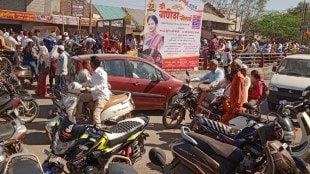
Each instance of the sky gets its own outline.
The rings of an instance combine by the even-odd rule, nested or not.
[[[118,6],[132,8],[140,9],[144,9],[145,5],[145,0],[93,0],[94,5],[95,4],[98,4],[112,6]],[[269,0],[269,1],[266,6],[266,10],[273,10],[282,11],[292,7],[298,6],[297,5],[301,0]]]

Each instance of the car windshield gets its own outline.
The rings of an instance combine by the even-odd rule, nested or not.
[[[283,60],[279,67],[277,71],[278,74],[291,76],[306,77],[310,77],[310,58],[309,60],[303,59],[286,59],[284,60]]]

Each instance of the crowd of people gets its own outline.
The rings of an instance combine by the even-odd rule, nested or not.
[[[268,40],[264,42],[261,42],[254,38],[255,39],[251,39],[245,40],[245,38],[244,37],[240,35],[238,39],[234,39],[230,41],[231,40],[219,39],[215,34],[212,39],[208,40],[207,39],[202,37],[201,40],[201,48],[204,50],[203,55],[205,57],[207,56],[208,58],[213,59],[216,54],[218,54],[223,58],[221,59],[226,59],[226,57],[231,57],[233,53],[245,53],[249,54],[262,53],[285,53],[283,52],[295,53],[300,49],[300,45],[295,41],[290,40],[282,42],[277,42],[274,40]]]
[[[124,51],[122,41],[118,36],[114,35],[110,36],[110,34],[97,32],[96,34],[90,34],[86,37],[82,37],[76,33],[72,33],[64,32],[58,35],[54,32],[52,32],[46,37],[42,37],[40,30],[36,29],[32,32],[20,31],[17,35],[12,28],[8,30],[5,28],[0,31],[0,50],[12,51],[12,55],[11,59],[15,66],[26,65],[30,66],[32,73],[34,76],[34,81],[38,81],[38,87],[37,94],[41,96],[47,96],[46,85],[46,77],[49,76],[49,84],[51,89],[54,87],[62,92],[65,88],[66,80],[68,79],[67,75],[70,74],[70,57],[74,55],[95,54],[105,54],[103,53],[116,54],[123,53],[134,56],[138,55],[138,50],[143,44],[137,43],[136,38],[131,34],[126,36]],[[90,76],[91,72],[89,62],[79,62],[76,72],[83,70],[80,75],[76,75],[81,79]]]

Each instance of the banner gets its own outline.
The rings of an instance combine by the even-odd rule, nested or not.
[[[13,20],[26,21],[35,21],[35,15],[33,14],[21,12],[12,11],[4,10],[0,10],[0,18],[5,19]]]
[[[173,69],[190,69],[198,66],[199,62],[199,52],[201,32],[202,21],[204,2],[200,0],[146,0],[144,36],[143,41],[143,56],[164,69],[170,70]]]
[[[84,15],[84,0],[71,0],[71,15],[77,17],[83,17]]]

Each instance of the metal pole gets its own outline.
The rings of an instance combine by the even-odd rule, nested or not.
[[[307,7],[306,0],[304,0],[304,7],[302,25],[306,22],[306,17]],[[303,43],[304,39],[304,32],[302,28],[301,31],[301,36],[300,47]]]
[[[92,33],[92,14],[93,16],[92,7],[92,0],[90,0],[90,8],[89,21],[89,34]]]

